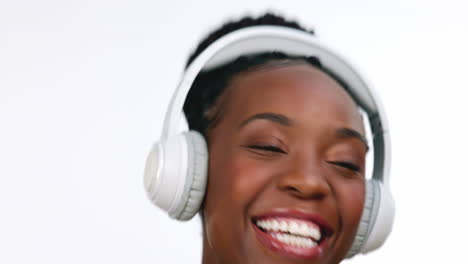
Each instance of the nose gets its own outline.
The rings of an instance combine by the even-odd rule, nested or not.
[[[332,191],[330,184],[327,179],[324,169],[320,165],[320,161],[316,161],[302,157],[297,157],[292,159],[287,168],[278,179],[278,188],[282,191],[286,192],[291,195],[301,199],[309,199],[322,200],[326,198]]]

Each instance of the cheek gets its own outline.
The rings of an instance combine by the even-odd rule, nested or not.
[[[359,222],[362,212],[364,206],[365,194],[365,184],[364,180],[359,182],[354,183],[343,191],[343,195],[341,195],[341,202],[342,206],[341,207],[344,217],[346,217],[351,225],[349,227],[356,227]]]
[[[225,152],[221,155],[212,155],[209,166],[209,182],[206,199],[206,205],[212,205],[237,214],[244,213],[250,203],[255,200],[256,196],[263,187],[268,179],[269,170],[255,161],[251,159],[240,150],[236,149],[230,152]]]
[[[364,180],[362,180],[343,187],[341,188],[340,193],[337,200],[342,222],[342,226],[343,236],[344,241],[343,246],[346,248],[350,247],[354,240],[361,217],[364,205],[365,197],[365,184]]]
[[[339,227],[338,231],[335,235],[337,240],[333,243],[334,253],[330,262],[331,263],[338,263],[343,260],[351,247],[356,235],[360,219],[364,205],[365,193],[365,179],[354,179],[350,181],[342,179],[335,179],[332,182],[333,186],[333,190],[335,197],[337,213],[339,220]]]
[[[250,228],[250,220],[248,212],[251,204],[253,203],[265,184],[268,173],[266,169],[260,166],[239,150],[234,148],[232,151],[226,151],[222,152],[215,149],[210,152],[209,173],[208,185],[204,207],[205,231],[206,238],[209,243],[215,252],[224,252],[223,255],[239,255],[232,251],[240,250],[245,232]]]

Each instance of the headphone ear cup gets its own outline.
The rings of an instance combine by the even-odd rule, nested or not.
[[[395,207],[393,198],[387,185],[381,185],[383,184],[374,180],[375,184],[374,189],[378,188],[379,197],[378,202],[373,209],[373,214],[371,220],[372,226],[370,226],[368,235],[363,246],[361,250],[362,253],[367,253],[376,249],[383,245],[385,241],[391,232],[393,225],[394,218],[395,212]]]
[[[154,144],[149,154],[146,162],[144,182],[148,197],[152,203],[170,214],[179,206],[185,184],[186,184],[187,164],[188,157],[186,140],[183,134],[179,134],[163,140]]]
[[[178,220],[185,221],[190,219],[199,211],[205,195],[208,173],[208,151],[206,142],[203,136],[198,132],[193,130],[183,134],[186,140],[188,149],[187,170],[185,185],[180,203],[177,208],[170,216]]]
[[[346,257],[346,258],[350,258],[361,252],[372,230],[377,214],[379,210],[380,194],[380,187],[379,183],[372,179],[366,181],[365,201],[363,210],[357,233],[356,234],[354,241]]]

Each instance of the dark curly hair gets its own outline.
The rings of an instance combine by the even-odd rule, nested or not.
[[[190,129],[198,131],[206,137],[208,130],[214,127],[222,116],[223,107],[218,107],[214,110],[217,101],[229,85],[232,79],[242,73],[254,70],[259,67],[271,64],[291,64],[304,63],[320,69],[337,81],[344,87],[346,87],[337,77],[322,66],[318,58],[314,57],[296,56],[292,56],[277,52],[268,52],[266,53],[242,56],[233,61],[208,71],[201,72],[196,78],[187,96],[183,109]],[[237,30],[249,27],[261,25],[271,25],[282,26],[295,29],[314,34],[313,30],[307,30],[295,22],[286,20],[282,17],[268,13],[257,18],[245,17],[237,21],[225,23],[221,28],[214,31],[205,38],[200,43],[188,60],[186,67],[201,53],[210,45],[217,40],[227,34]]]
[[[257,18],[247,17],[242,18],[237,21],[230,21],[226,23],[219,28],[215,30],[202,40],[199,44],[195,50],[189,57],[186,64],[186,68],[190,65],[197,56],[204,51],[207,47],[220,38],[228,34],[237,30],[255,26],[264,25],[273,25],[291,28],[300,30],[309,33],[313,35],[315,34],[313,30],[306,29],[294,21],[290,21],[280,16],[271,13],[267,13]]]

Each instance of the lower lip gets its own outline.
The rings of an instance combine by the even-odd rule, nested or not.
[[[260,230],[253,222],[252,224],[258,239],[265,246],[273,251],[278,253],[287,257],[307,259],[310,260],[319,258],[322,254],[324,250],[327,245],[327,241],[326,239],[320,242],[317,246],[309,248],[301,248],[286,244],[278,240],[271,236],[267,233]]]

